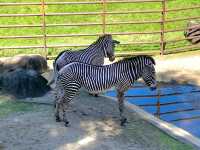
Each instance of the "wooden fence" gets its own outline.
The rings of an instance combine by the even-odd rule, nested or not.
[[[185,28],[176,28],[168,30],[165,27],[167,23],[171,23],[175,22],[184,21],[186,22],[190,20],[200,19],[200,16],[186,17],[170,19],[166,19],[166,15],[171,12],[176,12],[189,10],[200,9],[200,5],[184,8],[171,9],[167,9],[167,2],[173,0],[108,0],[88,1],[82,2],[78,1],[64,2],[47,2],[44,0],[39,1],[41,2],[30,2],[10,3],[6,2],[4,3],[0,2],[0,6],[2,9],[6,9],[6,7],[32,6],[39,6],[41,11],[37,13],[23,14],[19,13],[15,14],[0,14],[0,18],[7,18],[8,20],[12,17],[32,17],[34,16],[41,17],[41,24],[12,24],[0,25],[0,29],[13,29],[13,28],[17,30],[23,28],[40,28],[42,31],[40,35],[18,35],[0,36],[0,44],[1,40],[12,39],[40,39],[43,41],[41,45],[30,45],[10,46],[8,45],[0,46],[0,50],[23,49],[35,49],[35,48],[43,50],[47,58],[52,58],[49,55],[48,51],[50,48],[79,47],[85,47],[89,44],[64,44],[60,45],[56,43],[52,45],[48,45],[47,42],[48,38],[69,37],[85,37],[98,36],[106,33],[114,35],[122,36],[124,35],[128,36],[135,35],[159,35],[160,37],[159,41],[149,41],[145,42],[141,41],[133,42],[122,42],[121,45],[137,45],[148,44],[146,45],[159,44],[160,46],[160,50],[151,52],[148,51],[144,53],[157,54],[169,54],[169,53],[185,51],[193,49],[200,49],[199,45],[182,46],[171,49],[167,49],[166,45],[170,43],[174,43],[186,40],[186,38],[180,38],[169,40],[164,36],[168,33],[184,32]],[[62,12],[50,13],[46,12],[46,7],[51,6],[57,5],[69,7],[72,5],[98,5],[102,5],[102,11],[94,12],[84,12],[86,11],[78,12]],[[46,22],[46,18],[49,16],[98,16],[102,18],[100,23],[93,22],[71,23],[55,23],[51,24]],[[128,25],[144,25],[147,24],[160,24],[160,30],[156,31],[140,32],[106,32],[106,28],[109,26]],[[47,34],[47,28],[51,27],[74,27],[72,26],[81,27],[100,26],[102,30],[97,33],[90,33],[60,34]],[[107,22],[106,17],[109,15],[132,14],[160,14],[161,17],[160,20],[138,21],[128,21],[127,22],[125,18],[124,21],[112,22]],[[139,10],[117,11],[108,11],[107,9],[109,4],[119,4],[123,5],[129,3],[141,3],[141,5],[145,5],[148,3],[160,3],[162,9],[156,10]],[[127,54],[125,52],[117,55],[127,55],[134,54],[137,52],[130,52]]]

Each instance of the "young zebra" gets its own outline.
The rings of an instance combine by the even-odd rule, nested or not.
[[[72,62],[74,62],[76,61],[90,64],[97,65],[103,65],[104,63],[104,57],[108,57],[110,61],[114,61],[115,59],[114,51],[115,45],[121,43],[117,41],[112,39],[112,35],[107,34],[98,38],[97,41],[96,41],[87,48],[82,50],[76,51],[72,51],[66,50],[61,52],[56,58],[53,64],[54,70],[54,74],[52,80],[48,83],[49,85],[53,83],[56,77],[59,70],[66,65]]]
[[[149,56],[142,55],[134,57],[130,58],[126,58],[110,65],[102,66],[97,66],[76,62],[71,63],[65,66],[59,71],[58,76],[56,83],[56,95],[55,99],[56,107],[55,118],[56,116],[56,121],[61,121],[60,116],[60,111],[63,111],[63,121],[65,122],[65,126],[67,126],[69,122],[68,121],[65,112],[68,106],[68,104],[73,98],[82,86],[86,89],[91,93],[98,93],[109,88],[114,87],[116,88],[119,106],[121,124],[122,126],[126,122],[126,118],[123,114],[124,106],[124,93],[131,85],[133,83],[138,79],[142,77],[148,87],[149,86],[152,90],[156,89],[156,85],[155,68],[154,69],[155,62],[153,58]]]

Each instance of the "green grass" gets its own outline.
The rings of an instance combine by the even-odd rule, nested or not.
[[[161,150],[165,149],[170,150],[194,150],[194,148],[189,144],[183,143],[171,137],[161,130],[157,128],[148,122],[143,120],[139,121],[136,121],[132,124],[127,125],[127,126],[125,130],[123,130],[125,135],[124,139],[132,139],[134,142],[134,139],[138,139],[136,141],[142,142],[141,143],[141,144],[145,143],[145,145],[151,145],[151,147],[154,146],[161,149]],[[153,142],[154,141],[156,141],[157,145]],[[143,136],[145,135],[149,136],[147,137]],[[141,140],[138,140],[139,139]],[[153,144],[155,145],[152,145]]]
[[[73,16],[46,16],[46,24],[78,23],[91,22],[101,23],[102,19],[101,15],[89,15],[85,16],[79,15]],[[45,7],[46,13],[77,12],[98,12],[102,11],[102,5],[96,4],[91,5],[50,5]],[[46,30],[47,34],[89,34],[102,33],[102,29],[101,26],[91,26],[77,27],[79,26],[68,27],[47,27]],[[106,26],[106,32],[110,33],[115,32],[143,32],[160,31],[160,24],[156,24],[152,23],[153,24],[116,25]],[[115,22],[138,21],[157,21],[161,19],[161,13],[140,14],[132,14],[110,15],[106,16],[106,22]],[[161,10],[161,3],[126,3],[122,4],[107,4],[107,11],[124,11],[139,10],[137,11],[146,10]],[[76,37],[48,38],[47,45],[82,44],[90,44],[98,38],[95,36],[89,37],[85,36]],[[118,40],[122,43],[137,42],[153,42],[160,41],[160,34],[153,35],[149,34],[147,35],[117,35],[112,37]],[[18,14],[20,13],[25,14],[29,13],[33,14],[34,13],[38,14],[41,13],[40,6],[1,6],[0,14]],[[27,24],[41,24],[42,20],[43,19],[39,16],[35,17],[0,17],[0,25]],[[0,28],[0,36],[11,36],[16,35],[20,36],[25,35],[42,35],[42,29],[37,27],[33,28],[16,28],[4,29]],[[41,37],[40,39],[0,39],[0,47],[19,46],[44,45]],[[161,45],[157,44],[139,44],[126,46],[121,45],[116,48],[117,52],[128,51],[159,51]],[[194,9],[190,10],[177,12],[170,12],[166,14],[166,19],[172,19],[188,17],[198,17],[200,13],[200,9]],[[167,8],[172,9],[186,7],[195,6],[199,5],[199,0],[174,0],[167,2]],[[44,49],[29,49],[19,50],[7,49],[0,51],[0,56],[5,56],[14,55],[20,53],[39,53],[44,54]],[[187,25],[187,21],[177,21],[179,22],[167,23],[164,29],[170,30],[179,28],[183,28]],[[175,32],[171,33],[167,33],[165,40],[173,40],[179,38],[183,38],[183,32]],[[177,43],[173,44],[168,44],[166,48],[169,49],[181,46],[190,45],[187,41]],[[40,0],[0,0],[0,2],[40,2]],[[64,48],[48,48],[48,55],[54,55]],[[46,2],[54,2],[60,0],[46,0]],[[84,1],[82,0],[61,0],[64,1]],[[75,49],[79,48],[69,47]],[[95,0],[88,0],[93,1]]]
[[[37,105],[24,103],[20,103],[16,101],[12,100],[8,97],[4,95],[0,95],[0,118],[2,118],[6,117],[11,114],[13,113],[20,112],[24,112],[37,110],[39,106]]]
[[[160,138],[158,140],[163,143],[165,143],[170,150],[181,150],[179,149],[184,150],[194,150],[194,149],[191,145],[183,143],[182,143],[179,141],[175,139],[170,137],[164,133],[160,132],[160,136],[159,134]]]

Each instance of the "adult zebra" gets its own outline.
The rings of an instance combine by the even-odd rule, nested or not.
[[[48,83],[49,85],[53,83],[56,77],[59,70],[66,65],[72,62],[74,62],[76,61],[90,64],[97,65],[103,65],[104,63],[104,57],[108,57],[110,61],[114,61],[115,59],[114,51],[115,45],[121,43],[117,41],[112,39],[112,35],[108,34],[105,35],[101,36],[95,41],[95,42],[85,49],[76,51],[72,51],[66,50],[61,52],[56,58],[53,64],[54,70],[54,74],[52,80]]]
[[[154,69],[155,62],[153,58],[149,56],[143,55],[130,58],[126,58],[110,65],[102,66],[96,66],[82,63],[78,62],[74,62],[69,64],[64,67],[59,71],[58,76],[56,83],[55,94],[56,111],[55,113],[56,121],[61,121],[60,116],[60,110],[62,107],[63,115],[63,121],[65,122],[65,126],[67,126],[69,122],[68,122],[65,111],[68,106],[68,104],[79,90],[82,87],[86,88],[90,93],[98,93],[109,88],[116,87],[119,106],[121,125],[123,125],[127,120],[123,114],[124,106],[124,93],[131,85],[135,81],[141,77],[142,77],[148,87],[149,86],[152,90],[156,89],[156,85],[155,68]]]

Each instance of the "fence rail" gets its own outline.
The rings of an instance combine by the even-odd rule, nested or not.
[[[51,45],[47,44],[48,37],[49,38],[74,37],[82,37],[98,36],[103,34],[122,35],[130,36],[133,35],[160,35],[160,41],[153,41],[129,42],[121,43],[121,45],[125,45],[156,44],[160,44],[160,54],[166,54],[178,51],[182,51],[190,49],[200,49],[199,45],[192,45],[184,47],[184,46],[172,49],[167,49],[166,44],[179,42],[185,40],[194,38],[195,37],[185,38],[181,38],[170,40],[166,39],[166,34],[170,33],[183,32],[186,28],[167,29],[165,28],[166,24],[177,22],[200,19],[200,16],[167,19],[167,14],[180,11],[185,11],[189,10],[200,9],[200,5],[198,6],[192,6],[183,8],[171,9],[167,9],[167,5],[168,1],[166,0],[119,0],[117,1],[113,0],[111,1],[105,0],[81,2],[45,2],[45,0],[41,0],[41,2],[24,2],[18,3],[0,2],[0,7],[4,8],[8,7],[29,6],[39,6],[41,11],[37,13],[31,13],[31,12],[27,14],[23,13],[15,14],[0,14],[0,19],[2,18],[21,17],[41,17],[41,24],[16,24],[0,25],[0,29],[10,29],[14,28],[18,29],[25,28],[41,28],[43,34],[37,35],[6,35],[0,36],[0,40],[13,39],[41,39],[43,42],[39,45],[28,46],[24,45],[16,46],[4,46],[0,47],[0,50],[9,49],[30,49],[35,48],[44,49],[45,56],[48,57],[48,48],[73,47],[85,47],[89,44],[69,44],[57,45],[55,42],[55,45]],[[102,5],[102,11],[90,12],[58,12],[50,13],[46,11],[46,6],[63,5],[69,6],[74,5]],[[159,3],[161,6],[160,10],[145,10],[111,11],[107,11],[108,4],[120,4],[122,5],[126,3],[136,3],[145,5],[147,3]],[[140,32],[106,32],[106,28],[110,26],[129,25],[146,25],[149,24],[160,24],[160,30],[156,31]],[[60,27],[75,27],[84,27],[97,26],[102,28],[102,31],[99,33],[89,33],[81,34],[83,33],[69,34],[47,34],[47,28]],[[53,16],[98,16],[102,18],[100,22],[64,23],[47,23],[46,18]],[[134,14],[160,14],[160,20],[151,20],[129,21],[123,20],[125,21],[110,22],[105,19],[109,15]]]
[[[66,5],[73,4],[71,5],[77,4],[75,5],[86,4],[100,4],[104,3],[104,1],[109,4],[110,2],[110,4],[113,3],[138,3],[151,2],[149,3],[154,2],[163,2],[163,0],[127,0],[119,1],[121,0],[115,1],[109,1],[103,0],[101,1],[97,1],[93,2],[87,1],[89,2],[46,2],[43,4],[48,5]],[[31,5],[41,5],[41,3],[34,3],[28,2],[30,3],[0,3],[0,6],[17,6],[22,5],[20,6]]]

